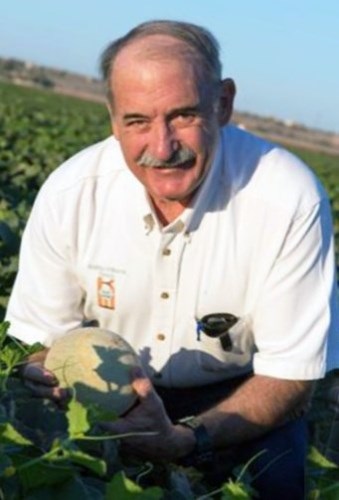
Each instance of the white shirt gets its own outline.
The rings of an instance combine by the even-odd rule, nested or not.
[[[8,307],[7,318],[11,323],[10,333],[28,343],[40,342],[49,347],[55,338],[80,325],[84,318],[98,320],[101,327],[110,329],[120,334],[134,347],[153,381],[160,385],[179,387],[210,383],[247,372],[253,368],[255,373],[285,379],[314,379],[323,376],[326,370],[339,366],[339,323],[335,281],[333,239],[329,203],[323,188],[304,164],[285,150],[232,126],[227,126],[221,131],[219,145],[213,164],[193,206],[167,227],[161,227],[152,211],[143,187],[127,168],[117,141],[112,137],[82,151],[53,172],[40,191],[23,236],[19,271]],[[232,331],[233,347],[231,352],[224,352],[219,340],[197,333],[197,321],[208,313],[231,313],[240,319]]]

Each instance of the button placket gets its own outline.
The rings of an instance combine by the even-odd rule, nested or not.
[[[179,266],[179,261],[180,249],[183,244],[182,234],[162,234],[156,261],[155,275],[156,277],[156,290],[154,316],[154,336],[155,340],[154,351],[154,356],[157,360],[157,366],[161,366],[166,367],[171,354],[171,341],[174,324]],[[163,376],[168,377],[168,372],[165,367]]]

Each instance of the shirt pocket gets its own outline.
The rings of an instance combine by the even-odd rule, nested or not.
[[[226,350],[223,349],[219,338],[213,338],[208,336],[202,332],[199,348],[197,352],[197,361],[201,369],[212,372],[218,372],[222,371],[227,372],[231,375],[245,372],[251,368],[253,355],[256,350],[249,315],[241,318],[227,331],[230,338],[230,347]]]

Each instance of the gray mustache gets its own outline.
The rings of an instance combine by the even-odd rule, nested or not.
[[[169,159],[165,160],[160,160],[149,153],[145,152],[142,155],[137,161],[138,166],[151,167],[175,167],[188,161],[195,160],[196,156],[194,152],[190,148],[186,147],[182,147],[175,151]]]

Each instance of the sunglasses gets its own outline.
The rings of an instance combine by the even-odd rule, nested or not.
[[[226,351],[232,350],[232,341],[229,334],[229,329],[238,321],[237,317],[231,314],[227,313],[213,313],[204,316],[199,320],[197,320],[197,340],[201,341],[200,340],[201,333],[203,333],[209,337],[214,338],[219,338],[223,349]]]

